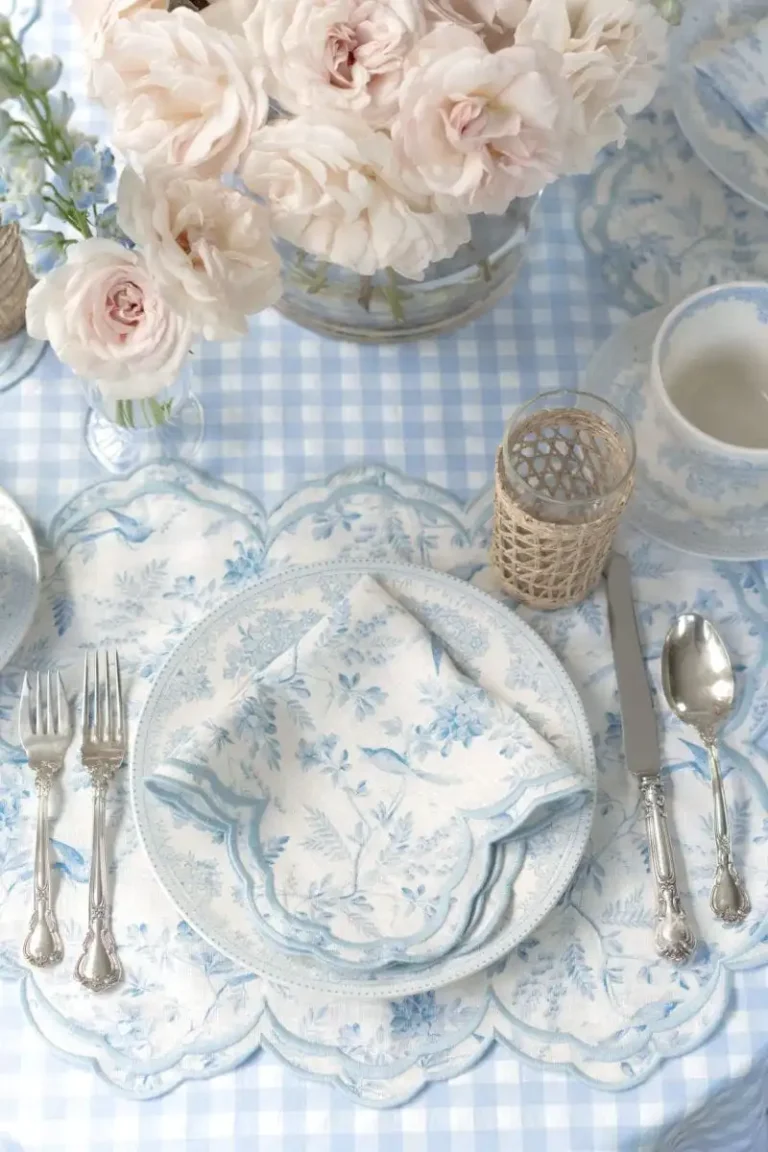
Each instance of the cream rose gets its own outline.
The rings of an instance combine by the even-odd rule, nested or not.
[[[650,101],[659,83],[666,49],[667,24],[652,5],[640,0],[533,0],[528,13],[517,29],[516,42],[522,44],[545,43],[564,57],[564,72],[572,94],[572,115],[565,155],[566,170],[584,172],[591,170],[597,153],[608,143],[624,141],[626,133],[624,115],[637,113]]]
[[[311,254],[367,276],[389,267],[411,279],[420,279],[429,262],[448,257],[469,238],[469,223],[463,215],[448,216],[437,210],[425,192],[407,186],[397,168],[392,143],[386,133],[373,130],[352,113],[326,112],[277,121],[257,134],[243,166],[243,177],[248,187],[268,204],[275,232]]]
[[[189,322],[173,310],[161,294],[140,252],[130,251],[114,241],[93,238],[81,241],[69,249],[66,263],[49,272],[29,293],[26,312],[27,330],[35,338],[49,341],[56,355],[83,379],[96,384],[104,394],[117,399],[140,399],[152,396],[175,380],[188,353],[192,334]]]
[[[395,113],[406,58],[426,27],[421,0],[292,0],[260,0],[242,28],[256,55],[264,61],[270,93],[285,110],[295,113],[323,108],[354,110],[375,126],[387,126]]]
[[[261,71],[253,60],[253,53],[243,38],[210,26],[199,13],[184,10],[149,12],[115,22],[102,57],[94,67],[95,92],[113,115],[113,141],[129,155],[135,167],[144,170],[166,166],[194,169],[202,176],[215,176],[234,171],[253,131],[265,122],[269,108]]]
[[[121,18],[132,19],[140,13],[153,9],[160,10],[166,8],[166,0],[71,0],[71,12],[82,33],[82,46],[85,54],[88,73],[88,87],[93,96],[93,64],[102,57],[107,39],[116,21]]]
[[[513,199],[535,194],[561,173],[564,132],[570,117],[570,94],[561,76],[562,58],[546,47],[512,47],[491,53],[481,39],[469,30],[443,24],[425,36],[415,51],[400,94],[400,109],[391,131],[402,163],[413,166],[443,208],[452,204],[467,212],[502,213]]]
[[[237,191],[222,187],[218,182],[170,172],[151,176],[145,181],[128,168],[121,175],[117,198],[119,223],[128,236],[140,245],[148,266],[172,306],[189,317],[193,327],[209,339],[222,339],[247,334],[247,316],[275,303],[281,292],[279,259],[272,244],[270,220],[266,209]]]

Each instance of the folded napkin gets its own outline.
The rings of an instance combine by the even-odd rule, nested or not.
[[[583,803],[588,787],[578,769],[564,761],[507,699],[490,695],[456,668],[439,639],[371,577],[364,576],[327,617],[238,689],[224,713],[207,719],[154,774],[147,787],[192,822],[227,838],[251,908],[266,936],[293,951],[307,950],[342,965],[375,967],[395,962],[423,962],[444,954],[462,941],[495,861],[493,846],[507,837],[528,836],[557,810]]]
[[[768,142],[768,18],[757,23],[753,29],[746,34],[731,41],[721,43],[708,54],[697,61],[696,66],[697,73],[732,106],[751,130]]]

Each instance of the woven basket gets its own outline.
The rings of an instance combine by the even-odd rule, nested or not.
[[[515,433],[513,444],[507,443],[507,465],[501,448],[497,455],[495,477],[494,524],[490,558],[501,577],[505,592],[534,608],[555,609],[582,601],[598,583],[620,517],[633,488],[633,471],[629,469],[626,451],[617,432],[588,411],[571,410],[567,414],[567,432],[558,422],[556,413],[539,413]],[[575,513],[570,520],[563,516],[570,504]]]
[[[31,285],[31,280],[25,257],[18,223],[14,221],[11,225],[0,226],[0,340],[5,340],[15,335],[24,327],[27,296]]]

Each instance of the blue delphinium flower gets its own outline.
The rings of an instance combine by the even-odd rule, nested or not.
[[[115,240],[127,248],[131,249],[135,247],[134,243],[123,231],[119,226],[117,205],[112,203],[100,211],[96,231],[97,235],[102,238]]]
[[[62,70],[62,61],[55,57],[40,57],[32,55],[27,62],[27,80],[31,88],[38,92],[48,92],[58,83]]]
[[[42,191],[46,176],[46,169],[44,161],[38,157],[25,155],[21,149],[6,150],[0,158],[0,216],[4,225],[16,220],[31,224],[38,224],[42,218],[45,208]]]
[[[29,229],[24,237],[28,260],[35,276],[39,277],[50,271],[65,260],[68,241],[62,232],[43,229]]]
[[[115,179],[114,157],[109,147],[102,150],[95,149],[90,142],[85,141],[77,146],[70,162],[59,167],[54,178],[54,186],[62,196],[73,201],[78,210],[83,211],[108,200],[107,186]]]

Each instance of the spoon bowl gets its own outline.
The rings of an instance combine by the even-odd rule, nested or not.
[[[696,728],[701,734],[710,733],[714,735],[730,713],[734,702],[735,684],[730,657],[717,631],[710,622],[697,613],[685,613],[676,618],[666,637],[662,661],[663,688],[670,706],[680,719]]]
[[[664,691],[670,707],[681,720],[696,729],[709,754],[714,804],[714,824],[717,864],[710,904],[715,916],[728,923],[742,922],[750,911],[750,901],[743,883],[733,864],[728,826],[726,802],[717,746],[717,733],[732,709],[735,692],[735,682],[730,658],[721,638],[712,624],[698,613],[683,613],[675,619],[666,637],[662,657],[662,678]]]

